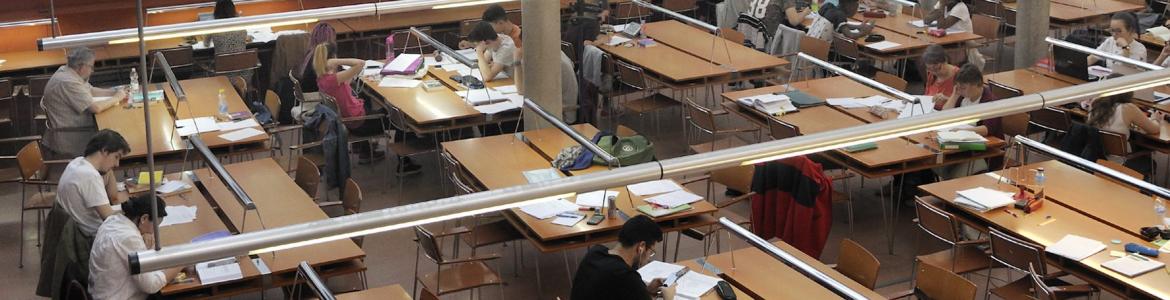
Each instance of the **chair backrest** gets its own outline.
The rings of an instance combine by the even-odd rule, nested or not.
[[[841,241],[836,270],[853,280],[870,289],[874,289],[880,267],[880,261],[869,251],[851,239],[846,238]]]
[[[746,36],[742,33],[732,29],[728,28],[720,28],[716,31],[718,31],[719,36],[733,43],[741,45],[745,42]]]
[[[998,17],[982,14],[972,14],[971,18],[973,29],[973,33],[979,35],[988,40],[995,40],[999,38],[1000,27],[1002,22]],[[977,2],[982,2],[986,0],[974,0]]]
[[[269,111],[271,115],[273,120],[279,120],[280,116],[280,99],[278,95],[272,90],[266,90],[265,101],[264,99],[265,106]]]
[[[318,194],[318,189],[321,179],[321,175],[319,169],[313,161],[303,156],[298,158],[294,181],[306,194],[315,199]]]
[[[1009,138],[1013,138],[1018,135],[1026,135],[1030,118],[1029,114],[1025,113],[1019,113],[1002,117],[1001,118],[1001,128],[1003,134]]]
[[[615,71],[617,72],[618,80],[624,85],[639,91],[648,88],[647,82],[646,82],[643,69],[641,68],[620,60],[614,60]]]
[[[43,171],[45,167],[43,157],[38,142],[34,141],[25,145],[17,154],[17,162],[21,177],[25,181],[38,179],[40,175],[39,173]]]
[[[578,62],[577,55],[573,44],[565,41],[561,41],[561,51],[573,62]]]
[[[1107,130],[1099,130],[1101,141],[1105,155],[1124,157],[1128,155],[1130,151],[1129,150],[1127,136]]]
[[[992,80],[988,81],[992,95],[996,96],[996,99],[1006,99],[1020,96],[1023,94],[1021,90],[1003,84]]]
[[[294,74],[291,69],[288,74],[288,77],[293,86],[293,95],[296,103],[293,105],[295,106],[303,104],[305,100],[305,96],[300,82]]]
[[[1048,107],[1045,108],[1029,112],[1030,118],[1029,123],[1049,131],[1054,131],[1062,134],[1067,133],[1071,126],[1071,121],[1067,112],[1059,109]]]
[[[799,48],[800,52],[803,52],[824,61],[829,61],[829,56],[831,45],[830,43],[823,40],[811,37],[807,35],[801,35],[800,38]]]
[[[462,165],[447,152],[440,152],[440,158],[447,169],[447,174],[445,174],[447,178],[457,189],[457,194],[468,194],[476,192],[478,189],[471,184],[463,169]]]
[[[1000,13],[999,8],[1000,3],[997,1],[994,2],[989,0],[971,0],[975,14],[979,14],[983,15],[990,16],[1000,17]]]
[[[350,177],[346,182],[344,189],[344,194],[342,200],[342,204],[346,215],[360,213],[361,204],[363,197],[360,186]]]
[[[961,276],[942,268],[926,263],[918,263],[915,275],[915,289],[925,295],[928,299],[941,300],[972,300],[976,298],[977,288],[975,284]]]
[[[789,123],[769,118],[768,122],[773,139],[781,139],[793,137],[801,135],[799,127]]]
[[[239,52],[217,54],[214,59],[215,73],[220,74],[255,69],[259,67],[259,59],[256,50],[252,49]]]
[[[429,259],[437,263],[442,262],[443,261],[442,254],[437,241],[435,238],[433,233],[421,226],[414,226],[417,244],[423,251],[424,255]]]
[[[425,287],[420,287],[420,291],[419,300],[441,300],[436,295]]]
[[[248,93],[249,89],[247,81],[243,77],[239,76],[229,76],[228,79],[231,84],[239,96],[246,101],[249,101],[248,97]]]
[[[1098,164],[1119,172],[1128,176],[1136,178],[1140,180],[1145,180],[1144,175],[1137,171],[1127,167],[1119,163],[1104,159],[1099,159],[1095,162]],[[1137,188],[1121,182],[1113,178],[1099,173],[1094,173],[1099,177],[1108,180],[1116,182],[1121,185],[1135,190],[1140,190]]]
[[[858,47],[855,41],[840,34],[834,34],[833,37],[832,48],[837,55],[846,57],[850,59],[858,59],[860,56],[860,52]]]
[[[669,10],[677,12],[690,11],[697,9],[697,0],[663,0],[661,6]]]
[[[743,192],[747,192],[750,191],[755,169],[753,165],[746,165],[727,168],[711,171],[709,179],[713,182],[721,184],[728,188]]]
[[[1039,273],[1035,270],[1034,265],[1030,265],[1028,275],[1034,294],[1034,298],[1040,300],[1054,300],[1058,299],[1054,291],[1044,280],[1044,275]]]
[[[688,96],[689,97],[684,97],[686,103],[687,115],[692,125],[693,125],[703,131],[710,133],[717,131],[715,119],[715,115],[707,108],[702,105],[695,103],[692,98]]]
[[[157,50],[162,53],[169,65],[173,68],[179,68],[192,66],[194,62],[193,53],[193,48],[189,46],[182,46],[184,47],[179,47]]]
[[[643,18],[650,14],[650,9],[631,2],[624,2],[617,4],[615,9],[611,13],[615,20],[619,24],[631,21],[632,19]]]
[[[35,100],[39,100],[44,94],[45,87],[47,83],[51,77],[51,75],[38,75],[28,77],[27,96]]]
[[[917,197],[915,199],[915,209],[918,220],[919,227],[929,234],[944,242],[953,245],[959,241],[959,236],[957,223],[955,217],[951,214],[940,209],[929,203],[924,199]]]
[[[1040,265],[1039,271],[1046,275],[1045,266],[1042,247],[1022,240],[1004,233],[991,227],[990,231],[991,259],[1008,267],[1023,272],[1028,272],[1029,265]]]
[[[999,6],[998,12],[999,11],[1001,12],[1001,16],[1007,27],[1016,28],[1016,17],[1017,13],[1015,10],[1005,9],[1002,4],[997,5]]]
[[[883,84],[894,88],[901,91],[905,91],[908,85],[907,81],[892,74],[880,71],[877,71],[875,75],[875,80]]]

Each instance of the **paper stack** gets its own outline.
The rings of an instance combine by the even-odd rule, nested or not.
[[[575,200],[577,205],[587,207],[601,207],[605,205],[605,198],[611,196],[616,197],[620,195],[620,192],[617,191],[603,190],[583,193],[577,195]]]
[[[964,190],[958,192],[958,196],[955,200],[956,204],[962,205],[980,212],[984,212],[1014,204],[1016,202],[1012,198],[1012,193],[999,191],[982,187],[978,187],[972,189]]]
[[[197,216],[197,206],[167,206],[165,209],[167,214],[160,223],[159,226],[162,227],[179,224],[189,223],[195,220]]]
[[[523,96],[516,94],[505,94],[506,101],[500,101],[489,104],[474,106],[473,107],[478,111],[485,114],[495,114],[501,112],[520,108],[523,104],[524,100]]]
[[[644,283],[648,284],[655,279],[660,278],[665,279],[685,268],[684,266],[675,264],[660,262],[662,261],[653,260],[642,267],[638,269],[638,271]]]
[[[762,95],[752,96],[737,99],[740,104],[754,108],[767,114],[772,115],[797,111],[790,98],[786,95],[766,94]]]
[[[578,206],[563,199],[556,199],[556,200],[540,202],[519,207],[520,210],[538,219],[545,219],[550,218],[564,212],[576,211]]]
[[[684,189],[671,192],[644,199],[645,201],[659,206],[665,208],[672,208],[693,203],[702,199],[702,197],[686,191]]]
[[[986,150],[987,139],[972,131],[966,130],[959,130],[951,131],[941,131],[937,132],[940,148],[947,150],[963,150],[982,151]]]
[[[1045,248],[1046,252],[1062,256],[1074,260],[1079,261],[1105,249],[1106,245],[1096,240],[1091,239],[1075,235],[1069,234],[1056,243]]]
[[[1101,266],[1130,277],[1135,277],[1137,276],[1165,266],[1165,264],[1156,260],[1136,254],[1128,254],[1122,257],[1102,263]]]
[[[677,299],[679,296],[691,299],[698,299],[717,285],[720,279],[715,277],[704,275],[697,272],[688,272],[678,279],[675,284],[676,288],[675,292]]]
[[[632,194],[640,196],[670,192],[678,190],[682,190],[682,187],[680,186],[672,180],[666,179],[658,180],[628,185],[627,188]]]
[[[1146,30],[1149,33],[1154,36],[1163,41],[1170,41],[1170,29],[1164,26],[1156,26],[1158,27],[1153,27]]]
[[[216,123],[216,127],[224,131],[229,131],[253,127],[260,127],[259,123],[254,119],[247,119],[235,122],[227,121],[229,122],[220,122]]]
[[[406,75],[415,74],[422,65],[422,56],[419,54],[401,54],[396,57],[385,65],[382,69],[381,73],[385,75]]]
[[[199,117],[199,118],[175,120],[175,125],[176,131],[181,136],[188,136],[192,134],[198,133],[219,131],[220,130],[214,118],[212,117]]]
[[[462,91],[457,92],[457,94],[465,99],[469,103],[475,106],[497,102],[504,102],[509,98],[503,93],[489,88],[487,89],[481,89]]]
[[[173,181],[168,181],[163,184],[156,189],[157,193],[162,196],[166,196],[173,195],[185,192],[190,190],[191,186],[184,182],[179,180],[171,180]]]
[[[207,262],[197,263],[195,267],[202,285],[208,285],[242,278],[242,273],[236,258],[232,257]]]

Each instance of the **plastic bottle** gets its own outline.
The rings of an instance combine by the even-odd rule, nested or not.
[[[1040,167],[1040,168],[1035,169],[1035,176],[1034,181],[1037,186],[1037,191],[1043,191],[1044,185],[1046,180],[1046,176],[1044,172],[1044,168]]]
[[[606,214],[608,218],[612,219],[616,218],[617,209],[616,206],[616,195],[610,195],[606,198],[606,202],[607,208]]]
[[[1157,217],[1161,220],[1163,228],[1170,228],[1170,216],[1168,216],[1166,212],[1167,210],[1164,200],[1159,197],[1155,196],[1154,199],[1154,210]]]
[[[140,95],[139,82],[139,78],[138,73],[136,68],[131,68],[129,88],[129,92],[132,99],[134,95]]]
[[[220,116],[227,121],[229,114],[229,110],[224,89],[218,89],[218,108]]]

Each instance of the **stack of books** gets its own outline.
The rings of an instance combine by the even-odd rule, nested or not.
[[[940,148],[944,150],[958,150],[979,151],[983,151],[987,149],[987,139],[972,131],[960,130],[958,131],[942,131],[938,132],[938,140],[940,144]]]
[[[798,110],[794,105],[790,97],[782,94],[764,94],[762,95],[746,97],[738,99],[738,102],[743,105],[753,108],[770,115],[776,115],[785,113],[794,112]]]

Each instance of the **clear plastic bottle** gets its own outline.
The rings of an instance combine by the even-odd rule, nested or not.
[[[229,110],[224,89],[218,89],[218,108],[220,116],[225,120],[229,119]]]
[[[131,68],[129,88],[129,92],[132,99],[136,95],[140,95],[139,82],[139,78],[137,68]]]
[[[1170,228],[1170,215],[1167,215],[1167,208],[1164,202],[1164,200],[1159,197],[1155,196],[1154,199],[1154,211],[1156,215],[1162,223],[1163,228]]]
[[[1045,182],[1046,180],[1046,176],[1044,172],[1044,168],[1040,167],[1040,168],[1035,169],[1035,173],[1034,182],[1037,187],[1037,191],[1043,191]]]

